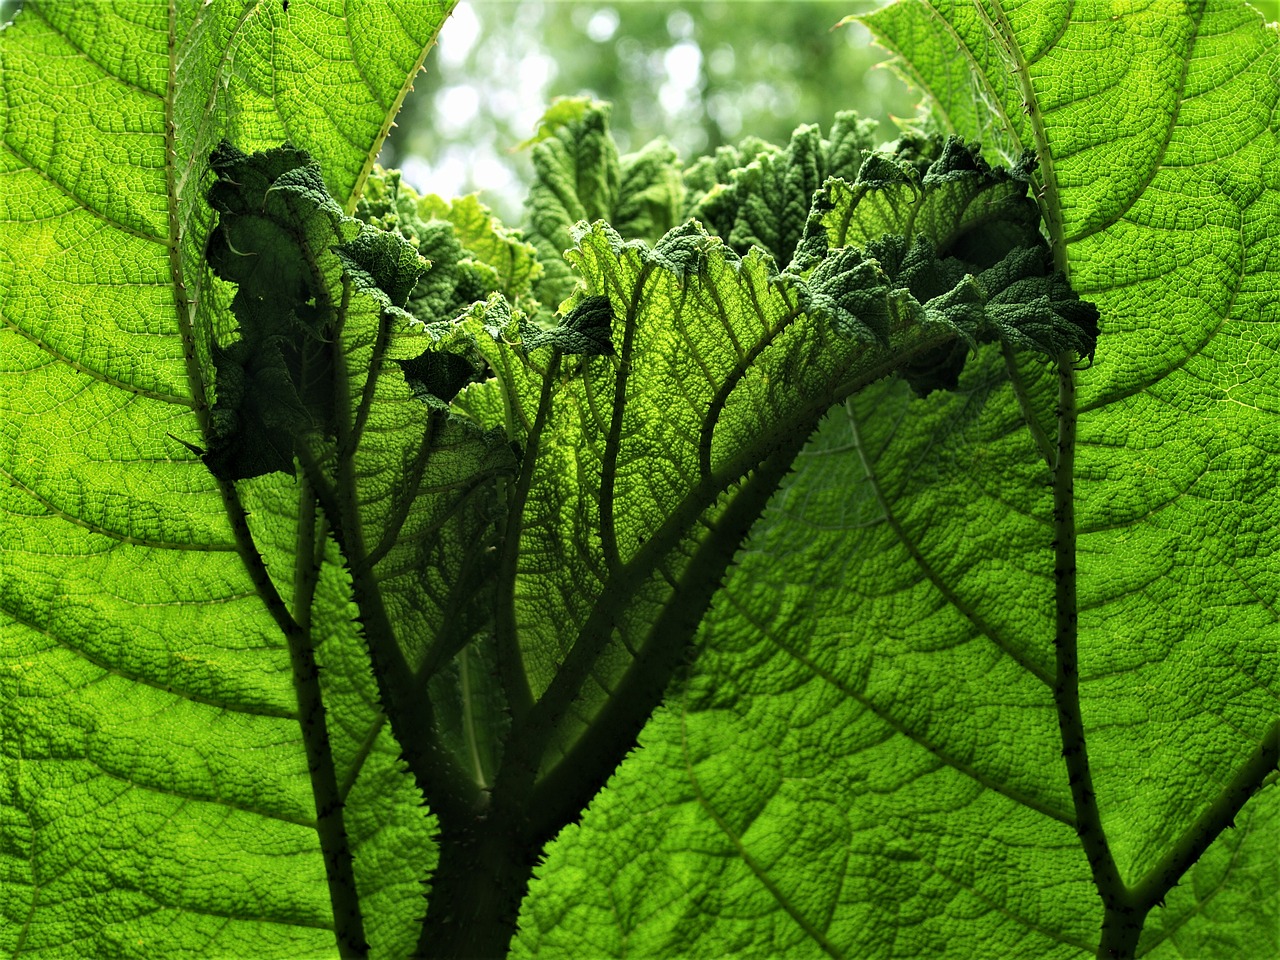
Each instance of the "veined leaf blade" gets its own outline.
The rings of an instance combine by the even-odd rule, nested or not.
[[[243,565],[218,485],[203,463],[175,437],[198,446],[212,375],[209,350],[223,295],[205,278],[204,247],[211,219],[203,194],[208,154],[224,134],[248,149],[293,137],[322,158],[332,193],[350,203],[448,8],[415,3],[365,5],[350,24],[322,5],[265,3],[69,5],[32,3],[1,33],[0,202],[0,468],[5,480],[0,519],[0,620],[3,624],[5,840],[2,949],[13,955],[174,955],[291,957],[334,953],[333,927],[286,646]],[[362,684],[369,671],[334,568],[322,575],[324,681],[335,696],[331,716],[361,888],[379,914],[367,927],[375,948],[399,956],[415,941],[419,877],[383,860],[391,848],[425,847],[428,824]],[[272,577],[289,599],[300,501],[290,478],[243,491]],[[326,84],[333,113],[317,108],[314,83]],[[408,819],[380,809],[393,797]]]
[[[1074,830],[1051,693],[1054,623],[1050,478],[1055,398],[1053,378],[1032,359],[1009,364],[993,348],[965,371],[958,394],[928,398],[929,413],[909,412],[902,386],[866,390],[823,428],[768,511],[710,616],[685,700],[655,720],[606,793],[553,851],[527,909],[520,955],[567,956],[572,950],[548,919],[569,906],[601,955],[975,956],[1092,957],[1102,910]],[[906,73],[936,97],[943,121],[1012,161],[1025,148],[1038,150],[1050,238],[1059,242],[1075,288],[1103,311],[1096,363],[1078,375],[1082,405],[1076,494],[1079,513],[1083,706],[1100,805],[1125,879],[1134,884],[1243,763],[1276,715],[1274,521],[1279,505],[1265,466],[1276,457],[1275,380],[1265,362],[1275,289],[1275,35],[1242,3],[1137,8],[902,2],[867,20],[909,63]],[[1139,955],[1226,958],[1276,953],[1275,790],[1262,790],[1149,919]],[[998,48],[1002,12],[1019,47],[1013,61]],[[655,888],[683,910],[646,910]],[[1023,415],[1036,419],[1050,447],[1032,442]]]

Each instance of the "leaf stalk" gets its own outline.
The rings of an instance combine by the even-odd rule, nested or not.
[[[325,868],[339,954],[345,960],[359,960],[369,953],[355,880],[352,854],[345,829],[344,805],[338,786],[311,634],[288,610],[271,577],[253,539],[245,511],[233,482],[224,480],[218,483],[240,556],[260,599],[286,639],[305,755],[316,811],[316,828]],[[299,523],[298,537],[314,536],[314,506],[310,523]],[[310,593],[302,578],[297,587]],[[310,559],[314,543],[307,547],[305,555]]]

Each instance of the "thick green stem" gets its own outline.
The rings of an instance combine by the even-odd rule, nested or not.
[[[1100,941],[1096,956],[1100,960],[1134,960],[1139,939],[1150,907],[1143,909],[1133,904],[1126,904],[1105,910]]]
[[[1119,905],[1106,911],[1097,956],[1100,960],[1133,960],[1146,916],[1155,905],[1163,905],[1164,898],[1225,828],[1231,827],[1246,802],[1280,763],[1280,720],[1272,723],[1254,752],[1217,797],[1182,835],[1136,887],[1126,892]]]
[[[431,704],[425,694],[414,687],[413,674],[396,639],[373,574],[364,561],[364,544],[352,494],[346,504],[309,450],[299,444],[298,459],[332,527],[352,580],[352,591],[384,711],[417,784],[438,816],[466,818],[483,805],[483,797],[438,738]]]
[[[1134,889],[1133,894],[1136,902],[1150,904],[1158,903],[1197,860],[1222,831],[1235,825],[1235,819],[1249,799],[1280,764],[1280,719],[1273,722],[1250,757],[1214,800]]]
[[[440,858],[432,880],[428,909],[413,957],[429,960],[501,960],[507,956],[510,942],[516,932],[518,915],[538,857],[538,845],[528,842],[515,821],[496,810],[487,818],[477,816],[461,827],[441,832],[439,839]]]
[[[809,433],[799,429],[746,480],[728,508],[701,542],[673,591],[673,597],[652,624],[640,652],[608,700],[569,752],[537,783],[529,803],[532,836],[539,842],[549,842],[565,825],[575,820],[633,747],[642,728],[662,700],[673,676],[689,654],[691,644],[733,557],[807,440]]]
[[[484,804],[485,799],[457,764],[451,752],[439,742],[430,698],[414,684],[414,672],[406,659],[386,611],[379,584],[371,568],[360,507],[356,469],[357,429],[362,422],[358,412],[348,420],[352,405],[347,357],[342,339],[351,292],[350,282],[344,278],[342,300],[331,344],[337,447],[336,480],[331,484],[311,455],[299,458],[312,480],[347,563],[353,594],[383,708],[415,780],[436,815],[443,820],[474,815]],[[380,366],[367,372],[371,380],[380,376]],[[374,388],[366,383],[365,395],[371,398]]]
[[[1068,355],[1059,356],[1058,453],[1054,479],[1054,504],[1056,607],[1056,670],[1054,694],[1079,837],[1105,910],[1097,957],[1101,960],[1133,960],[1146,917],[1224,829],[1231,825],[1244,804],[1280,763],[1280,720],[1272,724],[1254,753],[1215,800],[1182,835],[1134,889],[1126,886],[1120,877],[1104,831],[1092,781],[1079,698],[1077,648],[1076,544],[1073,485],[1076,426],[1075,373]]]
[[[884,377],[913,355],[923,354],[950,336],[945,331],[937,330],[923,336],[913,349],[891,356],[886,350],[879,359],[833,389],[831,393],[797,408],[787,422],[778,425],[774,435],[763,438],[721,462],[713,473],[698,480],[633,556],[610,574],[555,677],[525,716],[518,716],[494,788],[524,794],[531,790],[545,752],[570,706],[576,700],[637,591],[686,539],[721,494],[799,436],[807,436],[829,408],[871,383]]]

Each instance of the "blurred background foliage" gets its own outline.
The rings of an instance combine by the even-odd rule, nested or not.
[[[685,0],[681,2],[572,2],[463,0],[447,23],[379,158],[385,166],[400,167],[411,186],[448,197],[477,190],[506,223],[518,223],[530,170],[527,155],[515,148],[533,134],[538,119],[554,96],[588,95],[613,102],[612,128],[624,154],[661,135],[671,141],[686,162],[751,133],[784,145],[797,124],[816,121],[826,130],[837,110],[851,109],[880,121],[884,140],[899,135],[893,119],[913,117],[919,97],[882,64],[887,55],[858,23],[835,28],[843,17],[879,6],[874,0]]]

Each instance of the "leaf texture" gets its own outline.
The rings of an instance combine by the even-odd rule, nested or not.
[[[498,630],[508,632],[523,662],[534,711],[552,716],[554,751],[542,760],[546,782],[555,783],[557,766],[572,767],[616,704],[634,694],[651,662],[679,650],[747,527],[732,532],[738,504],[773,489],[757,479],[786,466],[832,404],[895,371],[926,380],[937,350],[962,362],[973,344],[1006,337],[1049,353],[1091,350],[1097,317],[1059,282],[1057,302],[1045,294],[1052,277],[1046,244],[1032,230],[1012,249],[1003,222],[1026,223],[1028,214],[1009,193],[1010,211],[991,210],[987,221],[999,247],[985,261],[999,264],[975,278],[952,256],[947,267],[935,256],[912,269],[871,259],[821,226],[821,215],[833,208],[822,190],[815,195],[805,268],[779,273],[770,254],[755,246],[743,258],[695,222],[672,230],[654,246],[623,240],[607,224],[579,225],[568,260],[585,283],[559,328],[541,331],[499,299],[476,308],[467,320],[496,379],[467,387],[456,402],[485,427],[506,424],[524,451],[524,465],[511,510],[522,534],[499,587]],[[922,209],[941,207],[963,220],[968,180],[945,177],[950,159],[922,187]],[[901,243],[932,245],[926,232],[886,221]],[[864,200],[897,184],[843,184]],[[989,188],[1001,190],[1012,181],[985,168]],[[1034,342],[1036,322],[1055,330],[1053,341]],[[954,155],[973,161],[972,153],[958,146]],[[974,250],[988,241],[969,237]]]
[[[865,153],[878,145],[874,137],[875,124],[847,111],[836,116],[828,139],[824,139],[817,124],[798,127],[785,151],[752,139],[734,147],[721,148],[715,157],[696,162],[685,174],[685,180],[695,189],[697,198],[688,208],[688,215],[701,221],[741,255],[755,245],[770,253],[781,267],[790,263],[806,224],[813,195],[830,177],[852,182],[858,177]]]
[[[421,3],[366,5],[344,16],[321,5],[259,3],[74,5],[30,2],[0,35],[0,368],[0,617],[3,840],[0,947],[8,956],[321,956],[335,953],[332,915],[287,646],[242,560],[222,490],[193,450],[214,397],[214,343],[231,343],[229,294],[202,266],[212,217],[204,199],[208,155],[224,135],[246,150],[293,138],[321,161],[327,192],[352,205],[394,113],[449,8]],[[428,820],[381,724],[340,570],[325,562],[314,589],[316,630],[338,786],[345,796],[357,883],[371,913],[365,930],[377,955],[402,956],[416,935],[419,877],[389,853],[412,850],[429,862]],[[275,587],[290,605],[297,600],[294,558],[305,515],[293,477],[276,473],[241,482],[240,496]]]
[[[573,956],[569,929],[599,956],[1093,957],[1102,910],[1077,838],[1052,699],[1054,616],[1051,477],[1056,427],[1054,378],[1031,357],[987,348],[961,372],[957,390],[912,402],[903,383],[883,383],[856,396],[820,430],[755,532],[699,636],[705,647],[682,697],[656,718],[607,791],[552,850],[526,909],[517,956]],[[1276,35],[1249,6],[1231,2],[1139,8],[898,2],[864,19],[934,100],[939,122],[1012,160],[1034,149],[1033,182],[1059,266],[1102,312],[1096,362],[1079,373],[1080,433],[1076,478],[1082,707],[1101,815],[1125,881],[1137,883],[1227,784],[1276,718],[1275,482],[1275,378],[1266,360],[1274,312]],[[1149,918],[1138,955],[1209,960],[1277,954],[1276,789],[1265,786]]]
[[[684,187],[673,149],[663,141],[655,141],[634,154],[620,156],[608,129],[609,105],[585,98],[568,98],[550,107],[531,146],[535,177],[527,202],[530,233],[545,274],[535,287],[539,299],[554,309],[571,291],[574,283],[562,254],[572,245],[571,228],[579,221],[607,220],[623,237],[655,241],[681,220]]]

